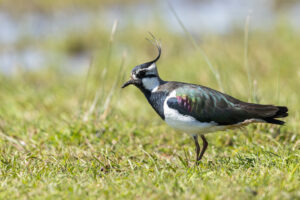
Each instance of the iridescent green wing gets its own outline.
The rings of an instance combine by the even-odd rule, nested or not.
[[[205,122],[210,122],[214,121],[220,125],[229,125],[238,123],[243,121],[246,119],[251,118],[250,114],[246,111],[240,108],[239,105],[242,102],[227,95],[206,87],[195,85],[186,85],[180,87],[176,89],[176,97],[168,98],[167,105],[171,108],[176,109],[180,114],[195,117],[198,121]]]

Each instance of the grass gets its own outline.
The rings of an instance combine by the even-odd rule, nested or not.
[[[278,25],[271,33],[255,32],[249,37],[247,53],[247,64],[251,72],[251,79],[257,83],[253,85],[256,95],[256,101],[260,103],[270,103],[289,106],[290,112],[286,126],[252,125],[240,130],[215,133],[207,135],[209,146],[204,158],[199,167],[194,167],[194,143],[186,134],[176,132],[164,124],[149,106],[143,96],[136,88],[130,87],[125,90],[120,89],[122,82],[129,77],[130,69],[136,65],[149,60],[156,54],[154,47],[145,41],[145,33],[140,30],[127,30],[117,31],[114,40],[110,40],[110,33],[102,33],[99,44],[110,48],[102,48],[95,52],[93,60],[88,72],[80,74],[73,73],[68,75],[57,67],[53,68],[45,68],[30,72],[21,70],[10,76],[0,75],[0,199],[171,199],[300,199],[300,144],[299,121],[300,96],[299,92],[300,72],[298,68],[300,39],[299,34],[287,26]],[[197,83],[220,90],[219,85],[206,62],[186,39],[178,35],[173,35],[162,28],[152,32],[162,40],[163,53],[157,67],[163,79]],[[244,31],[237,31],[232,34],[221,36],[205,36],[198,44],[220,74],[224,91],[238,98],[245,100],[249,99],[249,88],[247,71],[244,66]],[[106,68],[105,78],[99,79]],[[61,45],[54,45],[50,48],[57,48]]]

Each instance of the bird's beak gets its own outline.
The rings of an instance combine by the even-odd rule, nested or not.
[[[122,88],[128,87],[127,86],[132,84],[136,85],[138,82],[138,80],[132,79],[131,77],[131,79],[123,84]]]

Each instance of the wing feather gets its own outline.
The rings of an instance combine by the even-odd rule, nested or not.
[[[225,94],[219,92],[215,90],[201,86],[193,85],[186,85],[176,89],[176,97],[169,98],[167,102],[168,106],[171,108],[178,110],[179,113],[185,115],[189,115],[202,122],[210,122],[214,121],[220,125],[229,125],[236,124],[245,120],[250,119],[254,117],[251,113],[248,112],[240,106],[242,102],[236,99]]]

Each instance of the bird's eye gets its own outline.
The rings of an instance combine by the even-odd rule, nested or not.
[[[141,78],[145,76],[145,71],[140,71],[137,75],[138,78]]]

